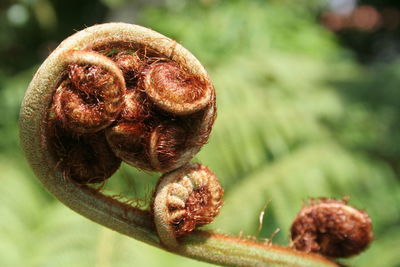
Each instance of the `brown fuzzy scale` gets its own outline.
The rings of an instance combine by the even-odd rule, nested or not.
[[[117,117],[121,111],[123,104],[122,97],[124,92],[123,88],[119,87],[114,78],[110,73],[95,66],[81,65],[73,64],[69,66],[68,78],[59,85],[53,97],[52,111],[55,115],[49,119],[60,120],[64,128],[69,129],[76,133],[82,134],[87,133],[94,133],[103,129],[110,125]]]
[[[179,160],[179,153],[185,149],[185,143],[187,136],[187,132],[179,124],[173,123],[160,123],[151,133],[150,137],[149,152],[152,163],[152,165],[158,167],[158,169],[165,169],[169,167],[167,166],[175,165],[177,160]]]
[[[344,202],[330,199],[321,199],[316,201],[312,201],[310,205],[303,208],[294,221],[291,228],[291,234],[294,248],[302,251],[319,253],[329,257],[349,257],[358,254],[367,248],[373,237],[371,220],[368,215],[364,212],[347,205]]]
[[[116,64],[121,70],[125,79],[125,80],[127,87],[134,86],[136,85],[137,81],[138,74],[140,71],[142,67],[143,63],[142,61],[136,53],[135,53],[120,52],[112,56],[112,58],[115,62]]]
[[[71,84],[67,82],[63,82],[57,89],[53,97],[53,103],[52,110],[55,116],[49,119],[58,119],[62,124],[64,128],[70,129],[77,133],[97,132],[109,124],[109,122],[102,112],[102,103],[100,103],[93,105],[84,100],[84,96],[81,96],[77,91],[72,88]]]
[[[179,242],[179,237],[182,237],[191,232],[198,227],[210,223],[217,216],[223,203],[222,199],[224,191],[219,183],[217,178],[213,172],[203,165],[195,163],[189,163],[184,166],[171,172],[165,174],[160,178],[153,196],[152,212],[154,215],[155,224],[161,241],[164,245],[172,248],[178,246]]]
[[[180,153],[187,148],[185,145],[187,134],[182,127],[175,123],[163,122],[159,122],[154,126],[154,121],[145,123],[141,122],[132,122],[122,121],[107,131],[107,139],[111,147],[117,156],[121,158],[125,161],[135,166],[152,171],[162,171],[170,168],[170,166],[174,166],[181,156]]]
[[[179,83],[191,82],[194,84],[198,83],[198,94],[205,85],[199,80],[180,69],[177,64],[170,61],[164,63],[166,59],[159,58],[155,55],[149,57],[146,51],[138,49],[134,52],[131,47],[130,53],[122,52],[116,52],[110,56],[122,71],[126,81],[129,86],[124,97],[124,106],[119,120],[113,128],[107,131],[107,138],[114,153],[132,165],[152,171],[168,171],[183,165],[190,157],[182,157],[184,153],[203,145],[208,138],[210,131],[199,127],[204,119],[210,119],[204,117],[205,112],[202,110],[192,115],[178,118],[156,107],[147,93],[142,82],[136,86],[137,80],[137,73],[143,74],[142,70],[157,66],[162,66],[166,64],[174,70],[174,76],[170,71],[166,78],[174,86]],[[187,90],[182,93],[190,93],[188,99],[196,98],[196,90]],[[154,74],[157,79],[166,74],[161,71],[160,75]],[[140,136],[141,146],[137,144],[137,136]],[[210,125],[214,122],[212,118]],[[166,90],[165,94],[170,93]],[[142,132],[138,131],[139,127]]]
[[[189,116],[177,117],[161,116],[158,111],[152,109],[150,116],[143,120],[145,116],[133,115],[130,120],[124,119],[120,120],[117,124],[107,131],[107,139],[114,153],[128,163],[137,167],[152,171],[159,171],[163,172],[175,169],[183,165],[193,156],[191,151],[196,151],[204,144],[209,137],[211,126],[202,129],[201,126],[204,120],[210,120],[208,124],[212,125],[214,119],[205,118],[205,110]],[[141,144],[138,151],[136,136],[140,136]],[[133,106],[135,111],[130,114],[143,114],[143,111],[137,112],[137,106]],[[126,111],[122,112],[122,118],[129,118]],[[142,118],[134,121],[135,116]],[[214,117],[214,111],[211,110]]]
[[[204,82],[197,78],[182,70],[176,63],[170,62],[161,62],[150,65],[146,71],[151,77],[151,84],[157,91],[159,95],[163,98],[171,99],[173,101],[177,103],[181,103],[192,102],[198,99],[203,95],[204,91],[202,90],[205,86],[205,82]]]
[[[116,62],[116,63],[123,73],[124,74],[135,73],[139,69],[141,64],[141,60],[137,54],[135,53],[120,52],[111,58]]]
[[[103,107],[105,115],[111,121],[115,119],[118,115],[122,108],[122,97],[126,91],[117,84],[116,80],[111,73],[104,70],[96,66],[80,65],[72,64],[74,65],[70,65],[69,77],[71,81],[75,86],[79,90],[86,93],[91,97],[94,97],[96,101],[103,102],[104,107]],[[72,74],[78,72],[82,75],[76,76]]]
[[[121,113],[121,121],[143,121],[151,116],[151,106],[148,100],[143,93],[139,91],[135,88],[127,90],[124,96],[124,107]]]
[[[142,66],[162,61],[168,61],[172,59],[164,54],[161,54],[155,50],[149,47],[137,44],[126,42],[115,42],[111,41],[106,44],[97,45],[97,43],[86,48],[96,52],[97,52],[112,58],[115,58],[116,55],[120,53],[123,54],[135,54],[140,61]]]
[[[185,126],[184,126],[189,132],[189,137],[186,144],[189,147],[200,147],[207,143],[209,137],[211,133],[213,125],[216,119],[217,113],[215,102],[215,98],[214,97],[210,104],[204,109],[189,116],[191,120],[184,120]],[[206,122],[204,126],[200,124]]]
[[[106,134],[107,140],[109,144],[115,155],[122,159],[128,163],[142,169],[148,170],[152,170],[152,166],[150,165],[150,161],[147,155],[146,146],[147,141],[148,131],[143,123],[137,122],[121,122],[109,129],[107,129]]]
[[[67,179],[71,179],[80,184],[97,183],[102,182],[111,176],[120,166],[121,160],[114,155],[110,149],[107,143],[103,132],[92,134],[78,136],[73,134],[56,124],[50,123],[48,131],[48,135],[52,144],[51,150],[54,155],[59,161],[59,166]]]
[[[53,121],[60,121],[64,128],[80,135],[94,133],[100,130],[106,129],[107,141],[115,155],[133,166],[150,171],[170,171],[183,165],[190,160],[193,156],[208,139],[215,116],[215,99],[212,86],[207,82],[184,70],[176,63],[148,49],[128,44],[110,44],[104,46],[91,48],[92,50],[109,57],[121,71],[127,88],[122,95],[108,94],[104,88],[112,84],[112,76],[103,69],[95,65],[81,64],[70,64],[67,69],[68,77],[56,91],[53,98],[53,104],[49,118]],[[147,90],[144,81],[145,77],[150,84],[156,89],[159,96],[179,106],[181,110],[176,114],[157,105]],[[111,106],[107,104],[106,99],[111,99]],[[111,112],[113,116],[108,116],[108,110],[117,112]],[[117,90],[109,90],[115,93]]]
[[[219,212],[219,208],[215,209],[212,205],[212,197],[207,187],[205,186],[201,186],[193,191],[189,196],[185,204],[186,216],[178,218],[171,222],[174,228],[175,235],[178,237],[182,236],[188,233],[201,226],[212,222]]]
[[[149,65],[142,71],[139,83],[139,87],[143,88],[143,89],[154,104],[164,111],[179,115],[186,115],[197,111],[205,107],[210,101],[210,91],[211,91],[209,82],[202,80],[198,77],[180,68],[175,62],[169,61],[165,62],[157,62]]]

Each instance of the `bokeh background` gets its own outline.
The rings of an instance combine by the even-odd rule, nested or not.
[[[254,236],[262,240],[270,239],[279,244],[289,244],[288,229],[297,212],[309,197],[349,197],[352,204],[369,212],[374,224],[375,241],[365,253],[343,262],[352,266],[400,266],[400,34],[400,2],[385,0],[275,0],[246,1],[242,0],[143,0],[139,1],[117,0],[69,0],[0,0],[0,266],[83,266],[109,267],[130,266],[213,266],[173,255],[113,232],[76,214],[58,202],[43,189],[30,170],[19,148],[18,131],[19,105],[33,73],[59,42],[76,31],[97,23],[120,21],[139,24],[152,28],[178,41],[195,54],[208,70],[215,84],[218,98],[218,117],[210,141],[196,158],[215,171],[226,190],[225,205],[220,215],[210,228],[233,235]],[[139,172],[125,164],[104,188],[108,194],[121,194],[145,205],[158,176]]]

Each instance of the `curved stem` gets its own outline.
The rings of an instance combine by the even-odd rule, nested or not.
[[[194,231],[189,235],[180,240],[180,246],[173,250],[163,247],[157,235],[153,222],[152,215],[147,211],[143,211],[119,202],[87,187],[81,188],[84,195],[91,205],[80,205],[78,212],[94,220],[99,223],[126,235],[162,249],[168,250],[176,254],[207,262],[225,266],[286,266],[309,267],[340,266],[335,263],[323,257],[316,254],[300,252],[286,247],[282,247],[270,244],[215,233],[207,231]],[[106,215],[107,219],[100,217],[100,213]],[[98,209],[93,209],[94,205]]]
[[[182,247],[178,250],[181,254],[192,258],[217,264],[227,266],[286,266],[309,267],[338,266],[337,264],[320,256],[315,254],[299,252],[286,247],[282,247],[266,243],[262,243],[230,236],[201,231],[195,231],[185,238],[182,243]]]

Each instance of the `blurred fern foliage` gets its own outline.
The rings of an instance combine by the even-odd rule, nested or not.
[[[396,163],[397,149],[390,145],[397,140],[397,124],[399,108],[394,101],[386,103],[400,82],[397,77],[383,94],[374,91],[373,84],[384,84],[381,74],[391,75],[400,65],[395,63],[390,68],[373,71],[364,70],[353,61],[350,54],[339,47],[333,36],[317,24],[313,11],[318,5],[294,5],[292,0],[280,5],[274,1],[168,1],[166,5],[146,8],[140,16],[140,23],[175,39],[194,53],[207,68],[215,84],[218,100],[218,117],[209,144],[205,146],[196,159],[207,165],[216,172],[226,190],[225,205],[216,221],[208,227],[219,232],[253,237],[268,241],[273,235],[273,243],[289,244],[289,229],[291,222],[302,205],[310,197],[350,197],[350,203],[366,211],[371,215],[374,225],[375,240],[370,248],[361,255],[342,262],[353,266],[400,266],[400,255],[396,248],[400,239],[400,188]],[[210,265],[178,257],[140,243],[99,226],[70,211],[44,192],[22,160],[22,156],[17,152],[16,119],[20,101],[33,69],[9,79],[0,92],[2,99],[6,99],[1,108],[4,115],[0,120],[3,137],[0,144],[5,156],[0,157],[1,174],[0,201],[0,266],[205,266]],[[108,183],[104,190],[112,195],[121,193],[126,198],[135,198],[136,203],[148,200],[157,179],[156,175],[136,171],[124,164],[121,169]],[[373,104],[380,100],[379,108]]]

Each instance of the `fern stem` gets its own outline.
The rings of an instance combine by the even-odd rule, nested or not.
[[[322,257],[314,254],[309,254],[300,252],[287,248],[265,243],[242,239],[235,237],[201,231],[196,231],[183,240],[182,247],[177,251],[181,254],[196,259],[225,266],[284,266],[311,267],[338,266],[337,264]]]

